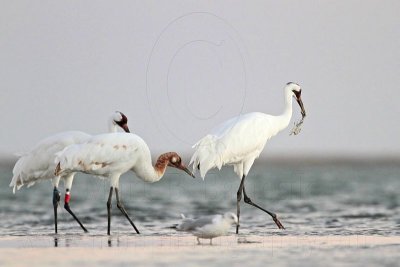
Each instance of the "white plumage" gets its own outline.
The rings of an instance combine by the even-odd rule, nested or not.
[[[26,184],[30,187],[39,181],[52,179],[55,178],[54,174],[54,170],[56,166],[55,161],[55,154],[69,145],[82,143],[88,140],[92,136],[88,134],[80,131],[68,131],[53,135],[42,140],[29,152],[21,154],[13,169],[13,177],[10,183],[10,187],[13,187],[13,192],[14,194],[17,188],[19,190],[22,186]],[[115,112],[110,117],[108,121],[110,132],[116,132],[119,127],[120,127],[129,133],[126,116],[120,112]],[[58,181],[54,181],[54,186],[58,185]]]
[[[203,179],[208,171],[215,167],[219,169],[225,165],[233,165],[235,172],[242,181],[238,193],[238,219],[240,214],[239,202],[243,191],[245,198],[245,202],[263,210],[273,217],[279,228],[284,228],[277,219],[275,214],[267,211],[252,203],[245,193],[244,180],[253,164],[255,159],[258,158],[268,140],[287,127],[292,117],[292,100],[294,96],[300,106],[303,119],[306,115],[301,98],[301,89],[299,85],[295,83],[288,83],[284,89],[284,98],[285,104],[284,111],[281,115],[277,116],[256,112],[240,115],[229,120],[223,123],[213,131],[199,141],[194,145],[195,151],[190,162],[194,169],[198,168]]]
[[[85,143],[73,145],[67,147],[56,155],[55,162],[58,163],[59,174],[63,174],[71,172],[81,172],[98,176],[104,178],[108,178],[113,179],[109,176],[119,176],[130,170],[137,171],[137,175],[144,180],[151,182],[157,181],[160,177],[151,164],[151,155],[148,147],[142,138],[134,134],[112,133],[114,134],[103,134],[94,136]],[[146,170],[150,175],[142,172],[139,168],[143,166],[143,163],[147,163]],[[118,187],[117,181],[113,182],[112,187]]]
[[[60,179],[64,181],[66,189],[66,204],[68,204],[70,191],[75,173],[69,173],[65,175],[57,176],[54,175],[54,170],[56,166],[55,161],[55,157],[56,153],[62,150],[69,145],[82,143],[88,140],[92,136],[86,133],[78,131],[70,131],[59,133],[42,140],[30,151],[20,156],[13,169],[13,177],[10,183],[10,187],[13,187],[13,191],[15,194],[16,189],[20,189],[23,185],[27,184],[29,187],[40,181],[51,179],[54,187],[53,199],[56,233],[57,231],[57,208],[60,197],[59,195],[58,186]],[[119,127],[129,132],[129,129],[127,125],[127,118],[122,112],[114,112],[109,119],[109,131],[116,132]],[[84,230],[86,230],[72,212],[69,207],[65,207],[78,222]]]
[[[228,231],[232,224],[238,224],[238,219],[236,215],[232,212],[228,212],[223,215],[214,215],[204,216],[196,219],[186,218],[182,213],[182,223],[177,226],[177,230],[191,233],[197,237],[198,244],[200,244],[200,238],[205,239],[210,239],[210,244],[212,244],[212,239],[216,237],[227,235]]]
[[[240,177],[247,174],[255,159],[259,156],[267,141],[281,130],[286,127],[278,118],[270,115],[258,112],[253,112],[230,119],[212,133],[203,138],[194,146],[196,150],[191,161],[194,167],[200,165],[200,173],[203,179],[209,169],[216,167],[220,170],[223,165],[233,165],[235,173]]]
[[[119,198],[119,179],[122,174],[130,170],[134,171],[139,178],[147,182],[155,182],[160,180],[163,176],[167,166],[170,166],[184,171],[194,177],[192,173],[184,166],[179,155],[174,152],[170,152],[160,155],[155,165],[152,165],[150,150],[144,140],[135,134],[121,133],[112,133],[94,136],[82,144],[72,145],[67,147],[61,152],[57,154],[56,158],[57,166],[55,171],[56,175],[63,175],[77,171],[94,175],[110,179],[110,191],[107,204],[108,214],[108,234],[110,234],[111,202],[113,190],[115,190],[117,201],[117,206],[126,217],[134,228],[137,233],[139,232],[128,215]]]
[[[53,179],[54,177],[54,171],[55,165],[54,161],[56,153],[62,150],[70,144],[81,143],[87,140],[91,136],[83,132],[75,131],[70,131],[57,134],[41,140],[30,152],[21,155],[21,156],[16,163],[13,169],[13,177],[9,186],[13,188],[13,192],[14,194],[17,188],[19,190],[25,183],[29,187],[39,181]]]

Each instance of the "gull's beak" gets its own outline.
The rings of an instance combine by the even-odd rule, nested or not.
[[[299,105],[301,109],[301,112],[303,119],[306,115],[306,111],[305,111],[303,103],[300,94],[297,98],[296,96],[296,100]]]
[[[182,170],[192,177],[195,178],[194,174],[186,167],[184,165],[180,165],[180,166],[175,167]]]
[[[122,127],[125,132],[130,133],[130,132],[129,128],[127,124],[124,124]]]

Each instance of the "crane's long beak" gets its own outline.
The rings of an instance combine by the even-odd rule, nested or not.
[[[296,96],[296,101],[297,101],[301,109],[301,113],[303,118],[306,116],[306,112],[304,108],[304,106],[300,95],[298,98]]]
[[[130,133],[130,132],[129,128],[127,124],[124,124],[122,127],[125,132]]]
[[[182,170],[192,177],[195,178],[194,174],[185,166],[184,165],[180,165],[180,166],[175,167]]]

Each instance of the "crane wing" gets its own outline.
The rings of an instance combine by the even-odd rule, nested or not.
[[[124,173],[133,167],[138,156],[137,151],[143,148],[144,141],[139,137],[133,134],[123,133],[113,133],[95,136],[85,143],[66,147],[63,151],[57,153],[56,162],[60,164],[59,168],[61,172],[74,172],[78,171],[99,176],[107,176],[109,173],[116,172]]]
[[[278,132],[273,126],[273,116],[261,113],[255,112],[238,116],[223,123],[209,134],[194,145],[195,151],[191,159],[191,163],[194,169],[197,167],[200,171],[201,176],[204,177],[208,170],[215,167],[220,169],[223,165],[228,164],[234,165],[246,161],[253,163],[254,159],[258,157],[265,145],[268,139]],[[241,173],[235,166],[235,172]]]

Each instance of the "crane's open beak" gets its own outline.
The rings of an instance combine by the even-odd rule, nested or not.
[[[122,127],[125,132],[130,133],[130,132],[129,128],[127,124],[124,124]]]
[[[301,109],[301,112],[303,119],[306,115],[306,111],[305,111],[303,103],[300,95],[299,94],[297,98],[296,96],[296,100],[299,105]]]
[[[182,170],[192,177],[195,178],[194,174],[186,167],[182,164],[183,165],[177,166],[175,167]]]

